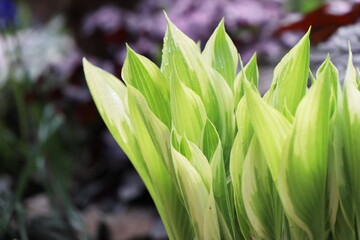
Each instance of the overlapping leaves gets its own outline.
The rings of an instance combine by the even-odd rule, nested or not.
[[[152,197],[166,228],[170,239],[300,239],[358,239],[360,230],[360,180],[359,176],[360,166],[360,87],[358,70],[353,66],[350,55],[344,90],[340,88],[336,69],[327,57],[308,88],[309,48],[309,31],[281,61],[275,69],[273,83],[263,98],[257,91],[258,71],[255,55],[245,67],[238,63],[237,50],[225,30],[224,20],[220,22],[201,53],[197,44],[183,33],[168,19],[168,27],[165,36],[160,69],[148,59],[136,53],[129,47],[122,73],[124,83],[84,60],[84,70],[89,87],[99,111],[113,136],[126,153],[142,178]],[[238,64],[242,68],[237,72]]]

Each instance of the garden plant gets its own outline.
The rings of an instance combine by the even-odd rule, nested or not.
[[[94,66],[84,59],[84,69],[88,85],[100,113],[113,136],[129,158],[141,177],[154,201],[170,239],[178,240],[197,239],[292,239],[296,240],[349,239],[360,239],[360,86],[358,69],[353,66],[351,49],[345,79],[342,89],[336,69],[328,56],[315,74],[309,72],[310,45],[309,38],[310,30],[283,58],[274,70],[273,81],[265,95],[261,96],[257,89],[259,74],[255,55],[244,67],[231,38],[225,33],[224,20],[220,23],[202,50],[199,45],[185,35],[167,18],[168,25],[164,40],[161,68],[127,46],[127,55],[122,71],[123,82],[112,75]]]

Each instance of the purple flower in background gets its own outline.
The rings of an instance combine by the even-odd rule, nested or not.
[[[185,0],[183,1],[178,1],[168,10],[168,14],[172,21],[183,31],[190,37],[196,41],[206,39],[211,31],[217,24],[222,18],[222,9],[223,3],[219,0]]]
[[[83,23],[82,33],[89,36],[99,30],[105,35],[104,39],[117,39],[110,44],[105,42],[109,50],[109,55],[115,54],[115,58],[120,66],[125,57],[126,53],[124,42],[128,42],[135,51],[143,55],[153,58],[158,57],[159,49],[155,46],[159,46],[163,39],[166,29],[166,22],[163,11],[164,9],[172,21],[187,35],[195,41],[200,41],[202,48],[206,42],[206,40],[222,18],[225,17],[225,22],[226,28],[242,56],[245,62],[250,59],[254,51],[263,52],[263,47],[272,51],[278,50],[263,43],[267,42],[280,20],[285,14],[282,6],[285,0],[158,0],[154,1],[140,1],[133,9],[127,9],[109,5],[101,7],[86,17]]]
[[[0,0],[0,25],[1,27],[5,27],[9,25],[14,24],[15,20],[16,12],[16,3],[13,1],[15,0]]]
[[[123,27],[124,23],[124,12],[122,9],[115,6],[109,5],[105,5],[99,9],[95,12],[89,15],[84,19],[83,26],[83,32],[87,35],[93,34],[97,29],[100,29],[105,32],[109,34],[111,34],[115,32],[119,29]]]
[[[269,1],[267,2],[248,0],[243,1],[228,1],[224,8],[224,15],[226,20],[227,26],[232,29],[236,28],[240,25],[254,26],[258,26],[266,23],[272,20],[279,19],[281,12],[279,8],[280,4]]]

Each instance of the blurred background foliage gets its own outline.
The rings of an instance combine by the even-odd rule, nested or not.
[[[235,43],[244,61],[248,61],[255,50],[258,54],[261,80],[260,91],[266,90],[272,77],[272,70],[281,57],[305,32],[312,24],[312,69],[316,68],[329,52],[343,77],[347,55],[347,40],[352,43],[355,64],[360,64],[360,4],[355,1],[247,0],[138,0],[131,1],[71,0],[49,1],[45,0],[0,0],[0,224],[0,239],[126,239],[167,239],[163,226],[141,181],[124,154],[107,131],[96,110],[84,80],[80,58],[85,56],[95,64],[119,76],[125,55],[125,42],[129,43],[134,50],[160,63],[162,40],[166,26],[162,10],[166,10],[173,22],[188,35],[203,46],[217,24],[224,15],[227,30]]]

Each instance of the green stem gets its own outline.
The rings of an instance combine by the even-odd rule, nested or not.
[[[28,151],[28,126],[26,106],[23,96],[23,91],[19,82],[18,83],[13,76],[9,76],[9,81],[11,89],[14,99],[17,113],[19,132],[20,137],[19,146],[20,152],[23,154],[26,164],[25,168],[20,176],[20,179],[15,193],[15,197],[14,201],[4,214],[4,222],[3,226],[4,232],[0,232],[0,237],[2,237],[5,233],[9,223],[13,215],[15,209],[19,216],[20,225],[25,223],[20,211],[22,208],[21,203],[21,199],[35,165],[35,157],[31,157]],[[20,230],[21,231],[22,239],[27,239],[27,234],[25,230],[23,225]],[[10,72],[13,73],[15,67],[13,62],[11,62],[10,67]],[[20,59],[20,52],[16,51],[17,58]],[[17,46],[18,50],[20,49],[19,43]]]
[[[14,209],[18,210],[21,205],[21,199],[23,195],[25,189],[34,167],[35,167],[35,158],[34,157],[28,159],[27,164],[25,168],[23,173],[20,175],[20,179],[15,193],[15,197],[14,201],[4,214],[4,218],[3,227],[0,232],[0,238],[1,240],[3,236],[6,232],[6,229],[8,229],[8,225],[13,215]],[[18,220],[22,221],[22,218]]]
[[[16,210],[19,221],[19,229],[20,235],[22,240],[28,240],[28,236],[26,228],[26,223],[24,215],[24,211],[22,205],[19,203],[15,203],[16,205]]]
[[[27,144],[28,129],[27,124],[27,118],[25,102],[23,98],[23,93],[19,85],[14,78],[10,79],[11,88],[14,98],[17,112],[19,128],[21,141],[23,146],[26,146]]]

